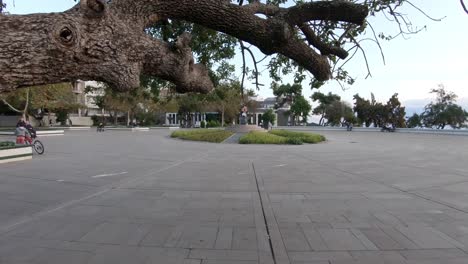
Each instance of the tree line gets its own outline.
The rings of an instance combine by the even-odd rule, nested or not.
[[[455,128],[461,128],[466,126],[465,122],[468,120],[468,112],[456,103],[457,95],[452,92],[447,91],[443,85],[439,85],[437,89],[433,89],[429,92],[436,95],[436,99],[425,106],[424,111],[419,114],[415,113],[410,117],[406,117],[406,112],[405,108],[399,100],[397,93],[393,94],[385,104],[377,101],[373,93],[371,93],[371,99],[366,99],[357,94],[353,96],[354,102],[354,107],[346,102],[342,101],[340,96],[332,93],[324,94],[320,92],[315,92],[311,97],[313,101],[318,103],[319,105],[313,109],[313,114],[320,115],[319,125],[327,125],[336,126],[346,123],[368,127],[372,126],[377,127],[384,127],[390,126],[394,128],[415,128],[419,127],[443,129],[448,126]]]

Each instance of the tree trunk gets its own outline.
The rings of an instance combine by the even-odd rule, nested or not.
[[[306,24],[310,21],[328,20],[362,24],[369,13],[366,6],[345,1],[319,1],[306,3],[286,8],[281,8],[256,2],[242,6],[223,0],[206,0],[202,1],[184,0],[82,0],[74,8],[61,13],[18,15],[0,15],[0,92],[13,90],[22,87],[73,81],[78,79],[102,81],[119,90],[128,90],[139,86],[140,75],[154,76],[173,82],[178,92],[209,92],[213,87],[206,68],[200,64],[195,64],[190,47],[191,35],[183,33],[173,45],[147,36],[144,30],[149,26],[166,19],[192,22],[233,36],[257,46],[261,51],[268,55],[279,53],[293,60],[312,73],[317,80],[324,81],[332,77],[327,55],[335,55],[343,59],[348,55],[343,48],[322,42]],[[296,30],[302,30],[307,42],[293,36]],[[260,18],[258,14],[268,15],[268,19]]]
[[[128,110],[127,113],[127,127],[130,126],[130,117],[131,119],[130,114],[130,110]]]
[[[221,123],[221,127],[224,127],[225,117],[225,107],[223,104],[222,110]]]

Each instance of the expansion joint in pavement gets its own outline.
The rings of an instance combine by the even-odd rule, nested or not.
[[[253,176],[254,174],[256,185],[257,191],[259,198],[261,206],[262,212],[263,217],[266,230],[268,239],[269,245],[273,260],[274,264],[277,264],[276,258],[272,242],[270,233],[270,229],[267,218],[265,213],[265,209],[264,204],[260,190],[258,177],[257,176],[254,164],[252,161]]]

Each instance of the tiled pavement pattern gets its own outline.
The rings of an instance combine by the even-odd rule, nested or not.
[[[35,156],[33,161],[0,165],[0,263],[80,263],[118,263],[231,264],[276,263],[305,264],[417,264],[468,264],[468,137],[363,132],[359,133],[325,132],[329,142],[316,145],[290,146],[249,146],[184,142],[167,138],[167,131],[152,131],[147,133],[109,132],[97,134],[90,132],[71,132],[62,137],[43,139],[49,153],[43,156]]]

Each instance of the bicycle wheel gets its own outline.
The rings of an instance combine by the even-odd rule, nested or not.
[[[36,139],[33,143],[33,147],[36,152],[36,153],[40,155],[44,153],[45,149],[41,141],[37,140]]]

